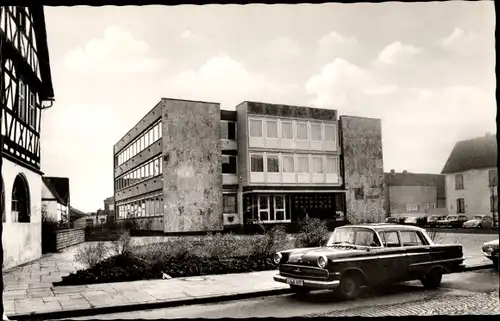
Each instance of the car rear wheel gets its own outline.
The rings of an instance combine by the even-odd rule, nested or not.
[[[311,289],[306,287],[293,285],[290,285],[291,290],[297,294],[306,294],[310,292],[311,290]]]
[[[343,276],[340,281],[339,287],[335,289],[335,292],[340,295],[343,299],[348,300],[352,300],[356,299],[359,295],[362,282],[359,276],[355,274],[351,273]]]
[[[421,281],[422,283],[425,288],[433,289],[439,287],[440,284],[442,279],[442,270],[439,268],[433,268]]]

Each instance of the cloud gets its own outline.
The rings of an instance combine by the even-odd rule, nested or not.
[[[480,62],[484,60],[488,61],[494,59],[495,55],[495,37],[493,32],[490,34],[479,34],[475,32],[465,31],[463,29],[455,27],[449,35],[441,39],[438,44],[447,52],[459,58],[469,58],[472,56]]]
[[[194,32],[190,29],[186,29],[179,35],[179,39],[185,43],[200,45],[201,44],[207,44],[211,42],[211,39],[207,36],[200,33]]]
[[[442,43],[444,46],[448,46],[452,45],[458,41],[459,41],[459,39],[463,37],[464,33],[464,32],[462,29],[458,28],[454,28],[453,32],[448,36],[443,39],[442,38]]]
[[[268,42],[266,46],[262,52],[266,58],[270,58],[279,60],[284,59],[299,59],[302,55],[302,50],[298,42],[287,37],[279,37],[273,39]]]
[[[331,59],[334,57],[351,57],[359,55],[360,45],[356,37],[346,37],[342,35],[335,31],[332,31],[327,34],[323,36],[318,40],[317,45],[317,55],[322,59]]]
[[[397,65],[401,64],[408,63],[408,59],[420,53],[423,50],[412,45],[407,45],[403,44],[399,41],[396,41],[385,47],[379,54],[376,63],[379,63],[387,65]]]
[[[154,56],[149,45],[145,42],[134,38],[133,35],[125,30],[115,26],[110,26],[104,32],[103,38],[93,39],[88,42],[85,46],[76,48],[69,51],[65,54],[64,61],[65,66],[70,70],[83,74],[96,73],[136,73],[153,72],[159,69],[166,63],[165,59]]]
[[[312,76],[306,81],[305,88],[307,93],[315,96],[311,103],[316,106],[320,107],[341,108],[350,105],[352,109],[354,105],[361,100],[363,95],[384,95],[392,92],[396,90],[397,86],[390,84],[385,84],[378,79],[372,71],[364,69],[341,58],[336,58],[321,69],[319,73]]]

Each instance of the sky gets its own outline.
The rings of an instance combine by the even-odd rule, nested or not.
[[[335,109],[339,114],[378,118],[382,120],[384,169],[420,173],[440,173],[456,141],[496,132],[494,3],[489,1],[473,2],[448,1],[416,3],[389,2],[385,3],[276,5],[130,6],[103,6],[45,7],[49,52],[56,100],[53,107],[43,112],[42,143],[42,169],[47,176],[70,177],[72,207],[88,212],[103,208],[103,199],[113,195],[113,145],[150,110],[162,97],[219,102],[222,109],[234,110],[236,105],[245,100]]]

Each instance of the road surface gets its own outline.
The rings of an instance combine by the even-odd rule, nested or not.
[[[234,318],[257,317],[287,317],[302,316],[306,317],[325,316],[383,316],[477,314],[499,314],[499,282],[498,273],[492,269],[445,275],[441,287],[435,290],[425,290],[419,282],[410,282],[389,287],[382,291],[372,291],[356,301],[340,301],[332,296],[331,291],[320,291],[311,293],[304,297],[299,297],[293,294],[226,302],[215,304],[194,305],[178,307],[100,315],[88,317],[72,318],[72,320],[83,320],[96,319],[100,320],[119,319],[190,318],[220,318],[227,317]]]

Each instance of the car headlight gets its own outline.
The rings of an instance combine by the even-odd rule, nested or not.
[[[326,257],[322,256],[320,256],[317,261],[319,267],[321,268],[325,268],[327,264],[327,260]]]
[[[282,254],[279,252],[278,252],[274,254],[273,259],[273,260],[275,264],[279,264],[280,263],[282,258]]]

